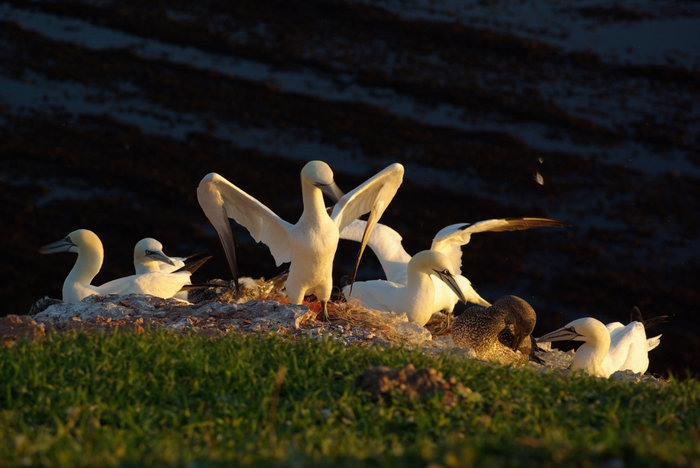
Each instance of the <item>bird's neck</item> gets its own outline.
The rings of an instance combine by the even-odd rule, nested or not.
[[[409,271],[407,275],[407,291],[411,291],[415,296],[420,295],[422,299],[432,302],[434,298],[434,287],[430,275],[423,272]]]
[[[152,272],[160,271],[159,262],[157,261],[146,261],[140,262],[134,261],[135,271],[136,274],[142,274]]]
[[[604,334],[600,333],[591,337],[587,337],[587,341],[579,347],[575,354],[573,366],[574,369],[581,369],[592,375],[604,377],[608,377],[609,373],[606,368],[605,362],[610,346],[610,338],[608,333]]]
[[[309,220],[317,220],[324,217],[328,219],[322,191],[318,188],[307,182],[302,182],[303,208],[302,218]]]
[[[74,284],[89,285],[100,270],[103,260],[103,249],[99,246],[82,247],[79,251],[77,259],[64,284]]]
[[[409,316],[409,320],[422,324],[426,324],[433,312],[434,298],[434,287],[431,279],[428,274],[421,272],[413,272],[409,271],[407,277],[407,282],[406,287],[402,296],[402,300]]]

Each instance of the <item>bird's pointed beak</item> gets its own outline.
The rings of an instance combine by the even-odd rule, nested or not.
[[[171,259],[160,250],[156,251],[150,250],[146,250],[146,257],[150,258],[154,260],[163,262],[174,266],[175,264]]]
[[[456,294],[459,299],[463,304],[467,304],[467,300],[463,292],[454,277],[450,272],[446,270],[442,271],[437,270],[433,270],[441,280],[449,286],[452,291]]]
[[[333,182],[329,184],[321,184],[315,185],[325,194],[335,203],[336,203],[345,195],[336,184],[337,183]]]
[[[564,327],[557,330],[551,332],[542,336],[543,337],[536,338],[536,343],[545,342],[561,341],[570,340],[575,340],[583,335],[576,332],[575,328],[571,327]]]
[[[43,246],[39,249],[39,253],[44,254],[48,254],[62,252],[68,252],[73,251],[70,249],[77,249],[77,245],[73,243],[69,236],[66,236],[65,238]]]

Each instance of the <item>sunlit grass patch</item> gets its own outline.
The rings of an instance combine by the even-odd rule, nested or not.
[[[102,466],[121,464],[185,464],[191,461],[245,465],[277,463],[282,464],[391,465],[397,463],[422,466],[431,463],[451,466],[504,464],[523,465],[539,462],[585,464],[618,459],[626,463],[686,465],[700,458],[697,423],[700,419],[700,386],[696,380],[672,381],[663,387],[610,381],[582,376],[541,375],[530,369],[513,369],[446,357],[436,358],[397,348],[347,348],[330,341],[232,335],[217,339],[149,332],[142,335],[133,334],[52,336],[4,349],[0,355],[0,461],[9,465],[28,464]],[[377,403],[355,388],[355,378],[366,368],[377,365],[399,367],[411,362],[418,368],[431,365],[474,391],[454,407],[444,406],[439,395],[423,399],[393,398],[391,403]]]

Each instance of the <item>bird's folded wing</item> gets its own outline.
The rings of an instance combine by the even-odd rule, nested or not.
[[[148,294],[159,297],[168,298],[176,294],[185,284],[189,283],[190,276],[190,272],[168,273],[157,271],[141,274],[133,275],[116,279],[97,287],[98,293],[102,295],[111,294],[117,294],[121,295],[130,294]]]
[[[265,243],[270,250],[278,266],[285,262],[291,261],[291,253],[289,248],[288,233],[293,225],[283,220],[262,203],[234,185],[218,174],[210,173],[202,179],[197,190],[198,200],[205,214],[216,230],[224,246],[226,253],[229,258],[229,246],[233,248],[232,234],[228,218],[232,218],[247,229],[256,241]]]
[[[614,335],[615,335],[623,330],[624,330],[624,325],[620,322],[613,322],[606,324],[606,328],[610,334],[611,339],[612,339]]]
[[[645,359],[648,364],[646,336],[644,326],[638,322],[631,322],[618,332],[612,335],[610,347],[608,354],[609,359],[614,371],[622,369],[636,369]]]
[[[390,311],[394,311],[397,291],[405,287],[405,286],[388,281],[378,280],[362,281],[355,284],[350,298],[359,300],[364,307],[377,310]],[[344,292],[348,297],[349,291],[349,286],[344,287]]]
[[[98,295],[119,294],[128,294],[128,292],[133,286],[133,282],[135,278],[140,275],[132,275],[124,277],[118,278],[105,283],[99,286],[93,287]]]

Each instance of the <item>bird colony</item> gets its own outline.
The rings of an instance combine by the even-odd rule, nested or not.
[[[411,255],[402,247],[402,237],[396,230],[378,222],[402,184],[404,169],[400,163],[391,164],[346,194],[337,187],[330,166],[323,161],[310,161],[300,170],[303,212],[295,223],[284,220],[255,198],[219,174],[210,173],[203,177],[196,191],[200,206],[217,233],[232,274],[235,288],[240,287],[234,240],[230,219],[246,228],[255,240],[267,246],[277,265],[289,264],[284,290],[291,304],[301,304],[306,296],[314,296],[320,303],[323,320],[329,321],[328,305],[333,287],[333,262],[340,238],[359,243],[352,279],[342,290],[344,297],[366,308],[405,316],[407,320],[424,327],[436,313],[447,318],[443,333],[450,333],[455,346],[472,349],[478,358],[513,365],[523,365],[531,359],[537,360],[538,343],[568,340],[583,342],[575,353],[572,368],[594,376],[607,378],[617,371],[646,372],[649,363],[648,352],[659,345],[661,335],[647,339],[645,330],[655,319],[644,321],[639,313],[626,325],[616,322],[606,325],[592,317],[580,318],[535,340],[531,335],[536,322],[536,315],[529,303],[514,295],[497,298],[491,303],[477,292],[462,270],[462,249],[475,233],[523,230],[541,227],[564,227],[567,223],[547,218],[527,217],[494,219],[449,225],[437,232],[426,249]],[[104,251],[99,236],[87,229],[77,229],[62,239],[41,247],[40,253],[71,252],[77,254],[77,260],[63,283],[62,298],[64,302],[77,303],[89,296],[139,294],[187,300],[187,290],[194,287],[190,277],[210,256],[170,257],[164,253],[162,244],[153,238],[141,239],[134,247],[134,274],[97,285],[91,284],[102,266]],[[382,265],[384,277],[368,281],[354,281],[360,261],[368,245]],[[450,324],[455,306],[460,300],[467,308]],[[326,207],[324,195],[330,199],[332,206]]]

